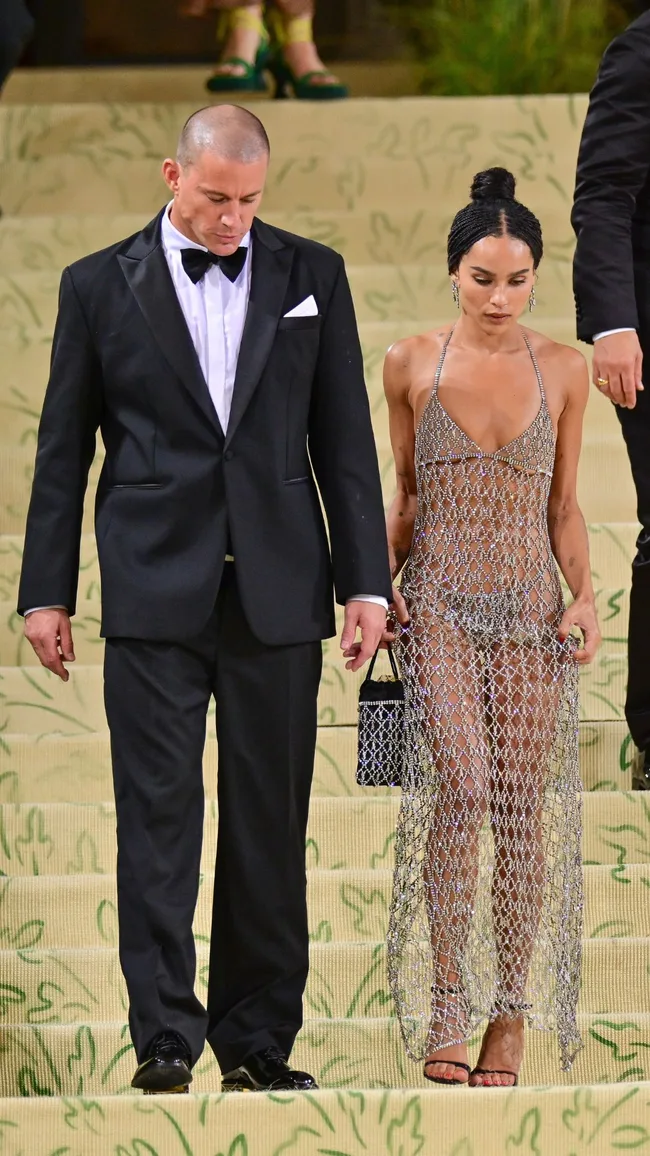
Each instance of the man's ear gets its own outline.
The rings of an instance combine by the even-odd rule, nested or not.
[[[168,186],[173,193],[178,192],[178,185],[181,173],[181,166],[177,161],[167,157],[163,163],[162,168],[162,174],[165,181]]]

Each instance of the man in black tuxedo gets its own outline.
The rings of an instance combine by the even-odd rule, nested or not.
[[[354,311],[342,259],[330,249],[264,224],[256,217],[268,166],[268,138],[259,120],[243,109],[224,106],[199,111],[184,127],[176,158],[162,167],[174,200],[141,233],[75,263],[63,273],[51,371],[41,422],[19,597],[29,639],[45,666],[67,679],[64,661],[74,659],[69,616],[74,613],[83,500],[98,427],[107,452],[96,495],[96,536],[101,568],[106,708],[111,738],[117,816],[120,955],[130,997],[130,1025],[139,1064],[133,1083],[146,1091],[186,1090],[207,1037],[221,1065],[224,1089],[309,1089],[315,1081],[286,1063],[302,1020],[302,997],[308,970],[305,841],[316,734],[316,705],[321,666],[321,641],[335,632],[332,586],[346,610],[342,644],[350,669],[359,669],[381,640],[391,588],[380,484]],[[210,695],[217,701],[219,826],[207,1012],[194,994],[195,958],[192,924],[198,887],[204,800],[201,763]],[[330,546],[321,512],[319,490],[327,516]]]
[[[643,358],[650,355],[650,12],[646,12],[607,48],[591,96],[578,159],[576,190],[572,218],[578,241],[573,269],[579,339],[594,343],[593,376],[595,385],[616,405],[636,487],[641,530],[633,565],[628,646],[628,683],[626,714],[630,732],[641,754],[635,769],[634,786],[650,790],[650,390],[644,390],[642,375]]]

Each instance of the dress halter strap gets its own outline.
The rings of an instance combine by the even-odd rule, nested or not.
[[[533,365],[537,379],[543,405],[546,409],[547,406],[545,390],[541,373],[537,359],[527,335],[522,331],[522,335]]]
[[[440,355],[434,378],[433,395],[437,396],[439,384],[445,359],[449,344],[455,330],[455,323],[451,328],[445,339]]]
[[[535,353],[527,336],[522,330],[522,336],[532,362],[536,376],[541,397],[544,408],[547,408],[546,395],[540,368]],[[445,359],[449,345],[455,330],[455,325],[453,325],[446,337],[441,351],[434,378],[433,395],[437,396],[440,381]]]

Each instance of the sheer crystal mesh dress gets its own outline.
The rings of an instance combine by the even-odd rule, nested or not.
[[[430,397],[417,429],[415,451],[419,507],[401,588],[410,612],[410,624],[399,633],[398,648],[406,690],[407,727],[402,799],[396,837],[396,861],[388,943],[389,978],[408,1054],[417,1061],[441,1047],[468,1040],[480,1022],[499,1014],[524,1015],[531,1026],[557,1031],[562,1068],[568,1069],[581,1045],[575,1016],[580,983],[582,914],[581,805],[578,753],[578,675],[573,638],[561,644],[557,631],[565,606],[547,529],[547,509],[555,456],[555,436],[538,364],[526,338],[540,392],[540,410],[529,428],[497,452],[486,453],[450,418],[437,393],[451,332],[445,342]]]

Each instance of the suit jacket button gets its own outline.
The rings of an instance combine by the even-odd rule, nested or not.
[[[229,450],[225,452],[224,457],[225,461],[229,461],[231,460],[233,456],[233,451]]]

